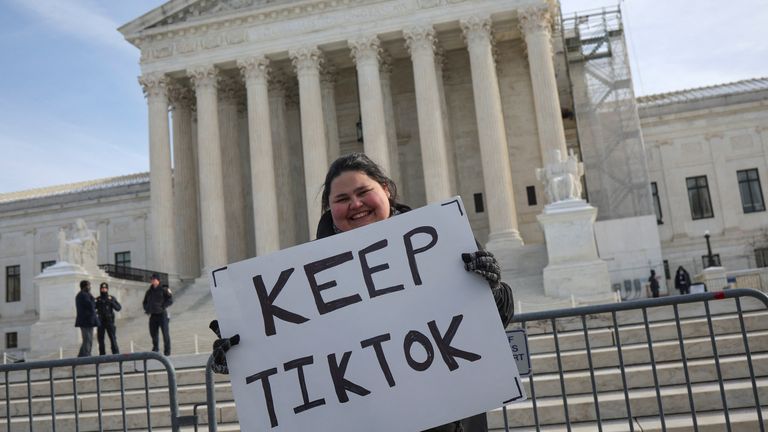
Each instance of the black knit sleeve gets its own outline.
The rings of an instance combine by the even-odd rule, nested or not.
[[[492,290],[494,298],[500,318],[505,328],[507,327],[512,320],[514,313],[514,297],[511,288],[506,283],[502,281],[497,289]]]

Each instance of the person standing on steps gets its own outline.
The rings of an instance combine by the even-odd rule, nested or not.
[[[651,269],[650,272],[650,276],[648,280],[649,284],[650,284],[650,288],[652,295],[652,297],[656,298],[659,297],[660,286],[658,281],[658,277],[656,275],[655,270]]]
[[[100,323],[97,330],[97,334],[99,349],[99,355],[105,355],[106,351],[105,346],[105,333],[109,337],[112,354],[119,354],[119,349],[116,336],[115,315],[115,311],[121,311],[121,306],[117,299],[108,293],[108,285],[105,281],[100,284],[100,296],[96,298],[95,303],[96,308]]]
[[[86,357],[91,355],[93,335],[93,328],[99,326],[99,319],[96,312],[94,299],[90,292],[90,282],[87,280],[82,280],[79,285],[80,291],[76,296],[76,321],[75,326],[81,329],[82,342],[79,350],[78,357]]]
[[[172,292],[167,285],[161,285],[159,274],[153,274],[151,278],[151,284],[145,294],[143,301],[143,306],[145,313],[149,315],[149,330],[152,341],[152,352],[159,352],[158,331],[161,329],[163,336],[164,355],[170,356],[171,352],[171,342],[169,328],[169,319],[167,309],[173,302]]]

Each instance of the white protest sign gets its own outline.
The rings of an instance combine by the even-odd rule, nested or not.
[[[241,340],[227,355],[240,426],[245,431],[419,431],[499,407],[505,401],[525,399],[515,363],[487,281],[463,268],[461,253],[478,249],[459,197],[347,232],[213,270],[210,274],[214,301],[223,337],[240,334]]]

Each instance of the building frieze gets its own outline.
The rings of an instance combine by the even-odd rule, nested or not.
[[[180,57],[197,57],[213,51],[243,52],[247,51],[286,52],[291,46],[281,46],[298,35],[347,28],[350,23],[384,23],[405,16],[415,17],[418,13],[423,11],[441,21],[451,21],[482,9],[489,14],[542,4],[542,0],[518,0],[518,5],[504,5],[497,1],[443,0],[319,0],[272,4],[261,2],[240,0],[237,8],[232,1],[224,2],[233,7],[209,13],[200,13],[185,19],[159,22],[126,36],[129,41],[141,49],[141,64],[145,65]],[[377,31],[384,33],[400,29],[388,28],[385,24]],[[333,40],[317,40],[318,44],[336,42]]]

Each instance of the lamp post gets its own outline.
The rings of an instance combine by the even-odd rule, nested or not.
[[[714,267],[715,265],[710,242],[710,234],[708,230],[706,230],[704,236],[706,241],[707,247],[707,264],[706,268]]]

